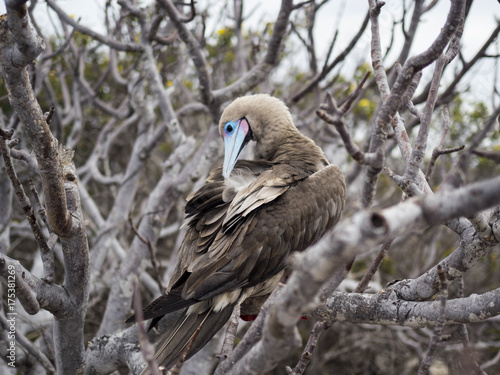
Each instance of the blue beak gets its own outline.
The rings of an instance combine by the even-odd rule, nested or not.
[[[229,177],[238,159],[240,153],[249,140],[247,136],[249,132],[249,125],[246,119],[243,118],[235,122],[231,121],[226,123],[224,127],[223,138],[225,151],[223,169],[222,173],[225,179]]]

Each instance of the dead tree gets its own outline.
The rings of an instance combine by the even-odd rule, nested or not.
[[[6,95],[1,102],[0,143],[3,158],[0,182],[0,277],[6,302],[0,316],[6,350],[2,352],[2,370],[41,373],[139,373],[145,365],[141,345],[149,357],[152,351],[142,330],[124,324],[132,312],[133,291],[140,285],[143,303],[162,293],[176,259],[176,250],[183,235],[184,198],[203,182],[210,169],[219,163],[222,154],[216,124],[226,103],[247,93],[266,92],[281,97],[290,107],[298,127],[323,147],[329,159],[342,168],[348,179],[348,205],[341,223],[318,243],[290,260],[291,276],[262,306],[258,317],[235,347],[239,313],[230,321],[219,362],[221,335],[183,366],[182,374],[248,374],[281,373],[287,364],[289,374],[349,368],[388,374],[388,368],[407,369],[408,359],[416,359],[410,371],[427,373],[437,358],[456,373],[478,373],[499,367],[500,354],[487,351],[500,343],[486,328],[497,329],[500,300],[494,256],[500,240],[500,185],[497,144],[500,108],[496,86],[498,53],[492,48],[500,30],[499,22],[467,62],[460,44],[473,1],[452,0],[440,33],[432,38],[424,51],[413,53],[412,47],[426,17],[438,1],[403,2],[389,29],[390,40],[383,40],[387,26],[379,21],[389,5],[371,0],[360,10],[356,29],[343,48],[338,47],[340,37],[346,39],[343,27],[334,26],[325,51],[319,49],[315,34],[320,12],[327,12],[333,2],[283,0],[272,24],[246,27],[246,19],[253,11],[249,2],[234,0],[214,16],[211,4],[158,0],[147,4],[132,0],[105,3],[106,32],[99,33],[63,11],[55,0],[46,0],[58,32],[47,36],[37,22],[37,1],[6,0],[7,14],[0,18],[0,58]],[[481,61],[491,62],[491,103],[473,103],[474,111],[461,104],[468,100],[464,83]],[[349,77],[344,70],[368,34],[371,54]],[[172,319],[167,317],[147,336],[151,342]],[[312,329],[305,349],[298,327]],[[372,350],[379,338],[389,344]],[[397,352],[398,346],[408,349],[404,355]],[[346,356],[347,351],[364,355]],[[392,42],[402,35],[402,43]],[[393,264],[391,272],[383,264]]]

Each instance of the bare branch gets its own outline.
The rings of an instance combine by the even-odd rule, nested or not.
[[[247,333],[237,346],[236,346],[231,354],[224,362],[220,363],[213,375],[221,375],[230,373],[232,371],[236,374],[233,370],[233,366],[241,360],[259,339],[264,328],[264,324],[266,319],[269,314],[271,308],[276,301],[280,293],[285,286],[281,283],[271,294],[267,300],[263,305],[257,317],[248,330]]]
[[[500,21],[498,21],[497,26],[492,32],[488,39],[474,56],[469,62],[465,62],[462,68],[455,76],[453,80],[439,97],[437,104],[438,105],[449,102],[455,95],[456,88],[458,84],[462,81],[463,77],[475,66],[478,61],[485,56],[486,51],[489,47],[496,39],[500,31]],[[418,96],[414,98],[414,103],[418,104],[426,100],[428,93],[430,85]]]
[[[361,36],[364,32],[368,24],[369,20],[369,14],[368,12],[363,21],[361,26],[355,36],[351,40],[347,47],[329,64],[323,67],[322,71],[315,76],[308,84],[290,99],[290,101],[296,103],[301,99],[308,93],[334,69],[339,63],[343,61],[348,54],[352,51],[354,47],[358,42]],[[333,47],[333,41],[332,44]]]
[[[14,15],[8,15],[9,27],[4,20],[0,21],[0,32],[6,33],[7,37],[0,46],[0,57],[10,101],[24,125],[37,159],[41,174],[47,206],[47,215],[52,231],[62,237],[72,237],[81,229],[73,226],[71,215],[66,208],[66,199],[63,182],[61,176],[63,175],[61,162],[58,156],[59,152],[56,141],[53,137],[43,115],[40,107],[34,98],[34,94],[30,83],[26,66],[28,62],[41,52],[40,43],[33,35],[31,27],[23,27],[22,32],[25,37],[20,40],[14,38],[8,29],[16,30],[20,27],[20,23],[27,23],[25,12],[23,18],[18,18]],[[31,40],[35,43],[31,45],[23,45],[23,55],[24,63],[19,61],[20,65],[10,64],[12,58],[5,55],[10,55],[15,51],[19,51],[17,43],[26,43]]]
[[[196,15],[196,11],[195,4],[194,0],[190,0],[190,5],[189,3],[190,8],[190,12],[191,12],[189,16],[182,18],[181,19],[182,22],[187,23],[191,22],[195,17]]]
[[[267,48],[267,53],[263,61],[256,65],[238,80],[219,90],[214,90],[213,94],[214,98],[217,103],[222,103],[246,92],[254,87],[266,78],[274,67],[278,64],[282,42],[285,36],[288,25],[290,15],[293,9],[293,0],[282,0],[280,11],[277,19],[274,25],[273,34]]]
[[[375,121],[375,127],[372,134],[369,151],[374,152],[384,144],[387,138],[387,125],[391,122],[393,117],[402,106],[408,88],[414,77],[418,72],[438,58],[454,34],[463,16],[465,1],[457,1],[452,3],[445,26],[442,29],[439,35],[429,48],[424,52],[411,58],[404,64],[402,74],[399,75],[390,93],[386,98],[388,86],[385,82],[388,81],[382,68],[380,68],[381,59],[378,55],[380,54],[380,46],[378,34],[378,27],[372,30],[372,58],[374,66],[376,81],[380,81],[379,88],[381,92],[384,103],[378,112]],[[375,185],[382,167],[378,168],[368,167],[367,169],[365,182],[363,186],[362,201],[364,207],[369,207],[372,203],[375,192]],[[377,2],[377,7],[373,0],[369,2],[372,4],[371,16],[372,24],[377,22],[376,20],[380,11],[381,2]]]
[[[213,101],[212,90],[212,85],[207,63],[205,57],[201,51],[201,47],[199,43],[193,35],[187,28],[185,24],[186,20],[183,16],[181,16],[173,3],[169,0],[158,0],[158,2],[166,12],[177,30],[180,38],[186,45],[196,70],[199,82],[201,102],[210,107]],[[192,3],[192,7],[194,8],[194,3]]]
[[[28,198],[25,193],[24,188],[18,178],[10,157],[10,153],[6,141],[8,139],[12,136],[13,131],[5,131],[0,127],[0,148],[8,175],[14,188],[15,193],[32,229],[36,241],[39,247],[44,269],[44,281],[50,284],[54,282],[55,275],[54,268],[54,256],[52,251],[48,246],[43,235],[40,227],[35,216],[33,208]]]
[[[377,163],[377,158],[374,158],[361,151],[358,146],[354,144],[351,137],[344,124],[343,115],[348,112],[352,104],[361,92],[363,86],[370,74],[368,71],[351,95],[346,100],[343,104],[342,108],[338,108],[336,103],[330,93],[327,93],[326,99],[326,103],[321,105],[316,111],[317,116],[329,124],[334,125],[340,135],[349,154],[357,161],[362,164],[367,164],[373,162]]]
[[[155,359],[155,348],[148,339],[146,330],[144,325],[141,299],[141,295],[139,287],[137,284],[137,280],[135,280],[134,285],[134,292],[133,301],[134,311],[136,318],[137,329],[140,347],[145,360],[150,371],[152,375],[160,375],[157,362]]]
[[[42,281],[36,278],[17,261],[15,261],[0,253],[0,277],[3,283],[7,285],[10,276],[14,275],[15,283],[16,297],[23,306],[26,311],[30,314],[35,314],[40,310],[40,305],[34,292],[36,285],[42,283]]]
[[[312,315],[318,318],[336,320],[340,322],[363,323],[375,323],[381,325],[395,325],[416,328],[435,326],[440,318],[441,301],[409,301],[401,300],[390,286],[377,294],[363,294],[340,292],[336,292],[322,305],[317,308]],[[499,314],[498,307],[493,301],[497,301],[500,296],[500,289],[480,294],[473,294],[468,297],[447,300],[444,318],[446,324],[458,324],[482,321]]]
[[[131,216],[129,216],[128,221],[130,226],[135,234],[141,241],[147,245],[150,253],[150,257],[154,272],[154,275],[159,288],[161,291],[165,291],[167,289],[163,283],[160,273],[156,256],[156,251],[154,246],[149,239],[144,238],[137,229],[134,224]],[[137,321],[143,321],[139,317]],[[137,309],[134,311],[138,311]]]
[[[414,8],[409,28],[406,30],[404,27],[404,14],[402,19],[403,21],[402,25],[404,33],[405,39],[404,45],[399,56],[397,60],[400,64],[404,64],[407,59],[416,34],[417,28],[420,22],[421,16],[424,12],[422,8],[424,0],[417,0],[413,2]]]
[[[433,356],[438,343],[442,340],[442,333],[445,322],[446,306],[447,301],[448,297],[448,283],[446,277],[447,272],[446,272],[438,265],[438,273],[440,281],[440,288],[439,299],[440,303],[439,316],[435,325],[431,339],[423,360],[420,365],[418,372],[418,375],[425,375],[429,373],[429,369],[431,365]]]
[[[470,367],[472,371],[476,374],[481,375],[487,375],[481,368],[477,362],[475,356],[473,349],[470,344],[469,336],[466,324],[461,324],[458,329],[464,348],[463,352],[467,356],[468,360],[466,362],[466,366]],[[457,296],[463,299],[464,295],[464,280],[462,276],[459,280],[458,287]]]
[[[473,136],[467,148],[461,153],[459,158],[451,170],[447,175],[440,189],[445,189],[449,187],[457,187],[463,184],[463,177],[469,166],[469,162],[472,155],[472,151],[478,147],[481,142],[485,139],[488,134],[498,122],[498,116],[500,116],[500,106],[495,108],[489,117],[485,122],[483,128]]]
[[[54,0],[47,0],[47,5],[56,12],[59,18],[66,24],[70,25],[81,33],[87,35],[100,42],[109,46],[110,47],[119,51],[140,52],[143,50],[141,44],[135,43],[122,43],[120,42],[102,35],[82,25],[77,22],[63,11],[57,4]]]
[[[221,366],[224,361],[229,357],[233,350],[235,345],[235,339],[238,327],[238,321],[240,317],[240,306],[239,304],[235,306],[227,327],[226,330],[226,334],[224,340],[219,359],[219,366]]]
[[[375,258],[371,263],[369,268],[359,283],[353,293],[363,293],[366,289],[373,276],[377,271],[380,267],[391,246],[393,241],[391,240],[384,243],[381,248],[379,252]]]
[[[472,150],[472,153],[476,155],[493,161],[497,163],[500,163],[500,152],[489,150],[484,150],[474,149],[476,150]],[[466,146],[462,146],[462,150],[464,147]]]
[[[430,129],[431,120],[435,105],[438,95],[438,91],[442,75],[446,64],[450,63],[458,53],[460,41],[463,31],[464,17],[462,17],[453,38],[450,43],[448,50],[446,54],[441,54],[437,60],[435,67],[428,98],[421,119],[421,124],[410,160],[407,164],[405,172],[405,177],[412,180],[415,180],[424,156],[427,145],[427,141]]]
[[[299,267],[295,269],[288,281],[286,289],[280,294],[279,299],[266,320],[262,338],[233,369],[233,373],[241,373],[243,368],[249,373],[261,373],[273,367],[283,354],[272,351],[269,345],[290,349],[295,346],[296,322],[304,312],[312,311],[315,304],[311,301],[338,265],[386,240],[393,238],[409,230],[436,223],[461,215],[467,215],[468,211],[473,211],[500,203],[500,197],[497,192],[500,187],[500,176],[485,182],[471,185],[467,188],[459,189],[442,196],[426,196],[404,202],[397,206],[376,212],[362,211],[343,221],[320,241],[300,256]],[[458,199],[465,204],[458,207],[454,203]],[[258,357],[262,362],[256,363]],[[274,356],[272,360],[267,355]]]
[[[307,343],[305,347],[301,357],[299,361],[293,370],[288,366],[286,370],[288,375],[299,375],[303,374],[307,366],[312,358],[312,354],[317,344],[317,342],[321,334],[327,328],[325,322],[320,321],[315,323],[311,332]]]

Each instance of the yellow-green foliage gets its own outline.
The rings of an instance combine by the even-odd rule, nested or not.
[[[234,60],[234,54],[232,49],[233,45],[234,29],[228,27],[224,27],[217,31],[215,37],[208,41],[206,46],[209,60],[222,58],[224,62],[229,62]]]
[[[368,265],[364,260],[360,260],[355,262],[354,261],[353,267],[352,265],[351,272],[352,274],[356,274],[359,272],[366,272]]]
[[[396,273],[396,265],[394,261],[390,255],[388,253],[384,259],[379,270],[383,273],[390,276],[394,276]]]
[[[366,120],[370,120],[373,115],[377,104],[376,102],[366,98],[362,98],[364,99],[359,100],[353,111],[356,116],[359,116]]]

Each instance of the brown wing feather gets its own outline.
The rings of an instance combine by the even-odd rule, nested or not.
[[[329,166],[309,176],[298,173],[295,168],[293,175],[276,166],[264,173],[265,179],[258,178],[246,188],[237,193],[231,205],[222,200],[223,191],[208,186],[197,193],[187,205],[193,205],[192,217],[186,238],[181,247],[181,257],[170,286],[182,288],[181,294],[183,298],[196,301],[208,299],[223,292],[256,285],[284,269],[286,258],[291,251],[301,251],[318,239],[338,221],[344,204],[345,184],[342,174],[336,166]],[[220,220],[208,220],[201,224],[208,201],[210,208]],[[218,195],[205,199],[201,197],[209,191]],[[217,174],[211,173],[213,184],[218,184]],[[250,171],[251,165],[248,163],[243,167]],[[186,278],[180,286],[178,281],[183,277]],[[193,207],[196,200],[200,205]]]

